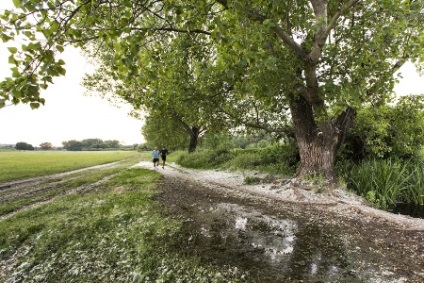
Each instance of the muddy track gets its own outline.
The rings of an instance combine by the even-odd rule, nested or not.
[[[253,172],[241,174],[242,173],[225,172],[213,170],[199,170],[183,168],[172,163],[163,170],[161,167],[155,169],[166,177],[176,177],[193,181],[210,189],[219,191],[224,194],[231,193],[239,198],[244,198],[263,199],[270,202],[295,206],[303,209],[327,212],[332,212],[334,215],[356,221],[361,219],[365,219],[370,222],[374,221],[388,225],[396,229],[401,230],[420,231],[424,233],[424,219],[417,218],[388,212],[371,207],[360,197],[350,192],[340,189],[333,189],[322,192],[315,192],[312,186],[303,184],[296,180],[278,179],[255,185],[245,185],[244,182],[245,177],[251,175],[256,177],[261,176]],[[153,169],[149,162],[142,162],[137,165],[146,168]]]
[[[261,256],[268,254],[284,262],[286,250],[276,248],[272,245],[257,245],[258,239],[250,237],[248,229],[236,232],[220,231],[215,234],[210,232],[213,226],[224,227],[241,225],[237,221],[245,221],[255,222],[255,218],[259,219],[268,218],[273,223],[294,221],[299,229],[296,235],[299,240],[306,237],[306,246],[317,240],[303,231],[320,230],[316,237],[322,239],[313,246],[323,254],[327,252],[324,247],[340,250],[334,255],[347,254],[343,260],[353,260],[353,264],[358,263],[358,271],[381,275],[380,279],[360,282],[424,282],[424,220],[398,215],[394,215],[368,207],[354,196],[350,200],[346,195],[338,196],[339,192],[323,197],[296,198],[295,194],[276,194],[275,184],[271,192],[267,192],[271,186],[266,190],[267,185],[247,186],[242,184],[243,177],[236,174],[222,172],[186,169],[173,165],[164,169],[156,169],[165,176],[159,187],[160,192],[156,198],[167,210],[170,215],[183,219],[189,227],[187,237],[197,243],[186,249],[209,262],[219,264],[244,254],[237,264],[244,268],[249,268],[253,265],[258,266],[259,262],[252,262],[253,255],[261,257],[260,262],[266,262]],[[283,279],[277,279],[269,274],[277,274],[289,264],[279,265],[272,262],[258,269],[268,270],[263,275],[261,270],[253,270],[263,282],[287,282]],[[274,228],[262,236],[267,239],[261,243],[277,243],[284,242],[283,231],[276,232]],[[239,218],[231,220],[233,210],[239,210]],[[339,282],[358,282],[348,276]],[[231,247],[229,234],[238,239]],[[226,211],[222,215],[216,216],[220,206]],[[141,163],[140,166],[151,168],[150,163]],[[224,243],[218,239],[226,234]],[[292,196],[284,201],[282,196]],[[218,246],[211,248],[217,240]],[[297,253],[295,246],[292,257]],[[194,215],[204,215],[199,219]],[[263,232],[253,231],[255,235]],[[216,220],[210,220],[215,214]],[[310,246],[305,253],[309,253]]]
[[[10,212],[5,213],[0,216],[0,221],[8,218],[19,212],[51,202],[55,197],[63,195],[92,190],[113,177],[113,175],[106,176],[96,182],[76,186],[68,185],[73,181],[77,180],[87,173],[94,171],[111,168],[115,167],[121,163],[120,161],[71,171],[62,173],[21,180],[0,184],[0,203],[8,203],[21,200],[26,200],[25,204],[14,209]]]
[[[30,185],[34,185],[53,179],[58,179],[67,176],[80,173],[91,170],[108,168],[109,167],[113,167],[120,163],[120,161],[115,162],[101,165],[93,166],[85,168],[74,170],[62,173],[54,174],[21,180],[13,181],[9,182],[0,184],[0,191],[13,190],[19,189],[22,187]]]

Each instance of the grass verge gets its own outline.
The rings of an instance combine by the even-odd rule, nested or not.
[[[185,257],[172,247],[178,246],[177,239],[182,225],[178,220],[163,216],[162,209],[152,199],[156,192],[155,188],[160,176],[157,172],[138,168],[124,170],[102,185],[101,189],[81,195],[74,194],[58,198],[48,204],[22,212],[0,222],[0,259],[11,264],[2,266],[0,282],[246,282],[236,270],[226,267],[218,267],[200,263],[199,259],[194,257]]]
[[[14,190],[0,190],[0,216],[16,211],[26,206],[37,203],[49,200],[55,197],[66,193],[72,190],[86,186],[90,186],[97,181],[109,176],[117,173],[139,161],[138,156],[132,156],[123,160],[111,167],[98,168],[72,174],[54,179],[46,180],[36,184],[29,184],[18,189]]]
[[[339,175],[347,187],[366,199],[376,207],[390,211],[394,209],[399,203],[424,208],[424,159],[405,161],[375,159],[373,160],[365,160],[358,164],[346,161],[338,163],[338,171]],[[213,150],[209,149],[202,149],[190,154],[183,152],[175,152],[172,160],[184,167],[203,169],[222,169],[242,171],[249,170],[285,176],[293,176],[295,172],[299,159],[295,149],[289,145],[274,145],[263,148],[235,149],[228,150],[222,149]],[[325,183],[317,177],[316,193],[323,191]],[[257,184],[258,180],[253,177],[246,177],[245,184]]]

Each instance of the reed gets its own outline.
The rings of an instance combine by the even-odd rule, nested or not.
[[[372,160],[368,160],[356,165],[349,165],[342,167],[341,175],[344,176],[345,181],[349,187],[365,198],[379,207],[385,209],[394,207],[397,202],[404,200],[410,191],[410,186],[417,181],[413,178],[414,172],[410,170],[411,166],[410,162],[403,162],[387,159],[389,160],[380,160],[374,159]]]
[[[414,163],[414,167],[411,167],[412,172],[408,185],[405,189],[402,194],[402,202],[407,203],[412,203],[412,204],[424,206],[424,162],[420,162],[418,163]]]

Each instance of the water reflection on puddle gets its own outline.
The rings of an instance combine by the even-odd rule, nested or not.
[[[192,221],[187,221],[187,231],[198,231],[191,235],[190,245],[203,260],[216,264],[237,266],[249,272],[256,282],[363,282],[354,271],[353,258],[349,260],[345,245],[340,234],[320,225],[292,219],[281,219],[271,216],[264,215],[257,211],[245,208],[235,204],[221,203],[207,208],[199,208],[199,215],[191,215]]]

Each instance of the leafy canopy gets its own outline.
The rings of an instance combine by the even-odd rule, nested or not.
[[[348,107],[361,108],[364,103],[383,103],[391,92],[395,81],[393,74],[407,60],[415,61],[423,58],[424,35],[423,30],[423,1],[387,0],[382,1],[362,0],[239,1],[179,0],[107,1],[75,0],[61,1],[13,0],[18,11],[5,11],[1,16],[0,38],[6,42],[23,37],[26,43],[19,47],[11,47],[9,61],[12,65],[12,76],[1,82],[0,106],[4,106],[6,101],[30,103],[34,108],[45,102],[39,92],[53,82],[53,77],[65,75],[64,62],[54,55],[63,51],[67,44],[84,47],[94,55],[98,54],[110,75],[125,92],[117,92],[138,107],[142,105],[153,107],[170,101],[174,108],[181,108],[188,117],[193,116],[185,103],[193,97],[196,102],[213,102],[216,109],[238,124],[260,127],[270,131],[284,130],[289,123],[287,119],[288,107],[300,95],[311,105],[316,122],[332,119]],[[197,63],[183,69],[171,65],[181,66],[187,52],[192,50],[180,35],[191,35],[190,39],[198,41],[197,52],[204,55]],[[208,61],[204,69],[202,64],[204,59]],[[204,118],[216,117],[211,113]],[[212,107],[202,105],[202,110]]]

